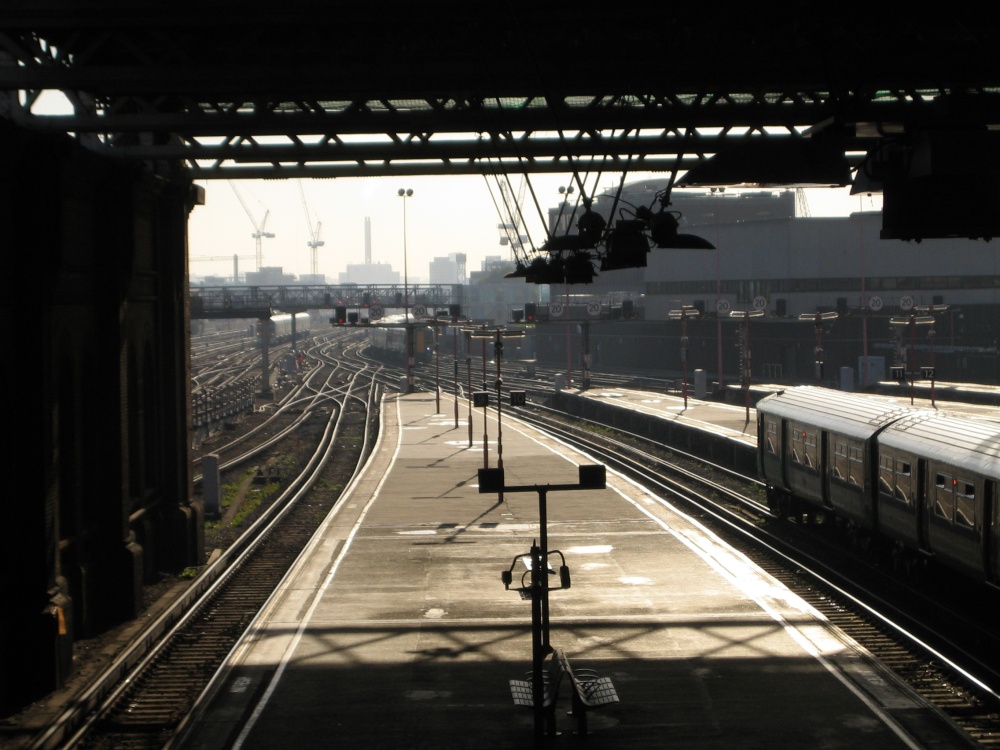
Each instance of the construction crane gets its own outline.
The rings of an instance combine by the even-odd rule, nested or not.
[[[310,248],[311,258],[311,273],[314,277],[318,276],[318,264],[317,249],[326,243],[320,239],[321,227],[321,222],[317,221],[314,227],[312,221],[301,180],[299,180],[299,186],[304,212],[305,212],[310,239],[306,244]]]
[[[516,201],[512,195],[508,181],[504,179],[499,182],[505,221],[497,226],[500,231],[500,245],[510,245],[515,258],[520,257],[519,254],[524,242],[529,238],[520,232],[523,222],[521,209],[527,184],[522,176]]]
[[[245,202],[243,197],[232,180],[228,180],[230,185],[251,222],[255,230],[251,236],[256,240],[256,270],[260,271],[262,264],[262,238],[275,238],[274,233],[268,232],[265,229],[270,210],[266,210],[263,220],[259,224]]]
[[[190,257],[189,262],[233,260],[233,270],[232,281],[236,283],[239,279],[239,259],[250,259],[255,256],[239,256],[235,254],[231,256],[204,256]]]

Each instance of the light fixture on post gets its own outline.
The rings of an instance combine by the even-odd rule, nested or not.
[[[915,343],[915,330],[917,325],[934,325],[935,319],[933,315],[918,315],[914,312],[904,317],[892,317],[889,324],[909,327],[911,341],[909,361],[899,363],[904,365],[904,374],[910,374],[910,385],[911,407],[914,403],[914,383],[917,373]],[[921,306],[914,309],[927,312],[943,311],[947,306]],[[932,392],[932,407],[934,404],[934,377],[933,368],[931,368]],[[933,341],[933,327],[929,333],[932,343]]]
[[[679,309],[669,311],[669,318],[672,320],[679,320],[681,323],[681,335],[680,339],[681,347],[681,355],[683,372],[682,383],[682,391],[685,410],[688,405],[688,379],[687,374],[688,350],[687,321],[692,318],[700,317],[701,313],[699,309],[691,305],[684,305]]]
[[[826,320],[839,318],[839,314],[835,311],[826,311],[828,312],[803,313],[798,316],[798,320],[806,322],[810,321],[814,323],[816,336],[815,359],[815,374],[818,386],[822,386],[824,377],[824,367],[823,330],[823,322]]]
[[[749,390],[751,379],[751,349],[749,343],[750,333],[749,324],[750,318],[763,316],[765,312],[761,309],[754,309],[750,310],[736,310],[730,311],[730,317],[738,319],[743,321],[742,335],[743,339],[742,356],[742,385],[745,397],[746,422],[750,422],[750,397]]]

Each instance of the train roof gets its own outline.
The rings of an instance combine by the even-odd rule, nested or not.
[[[760,400],[756,407],[759,415],[768,414],[787,419],[791,419],[850,437],[866,440],[888,425],[908,415],[920,411],[882,398],[865,396],[812,386],[800,386],[779,391]]]
[[[923,412],[906,417],[891,425],[880,437],[880,443],[887,447],[919,453],[923,457],[934,458],[976,473],[1000,479],[1000,421],[943,413]]]

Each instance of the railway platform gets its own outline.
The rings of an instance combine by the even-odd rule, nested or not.
[[[695,748],[708,750],[787,747],[868,748],[974,747],[953,725],[895,681],[892,674],[782,586],[677,509],[609,470],[606,488],[575,491],[479,493],[478,469],[497,466],[500,439],[506,488],[577,484],[580,466],[594,461],[510,418],[476,410],[455,421],[446,397],[438,414],[433,395],[417,393],[386,398],[379,447],[217,675],[191,718],[169,747],[189,749],[311,747],[505,749],[531,747]],[[592,670],[612,683],[620,700],[588,714],[588,736],[580,737],[570,716],[570,685],[564,680],[557,695],[554,731],[539,736],[535,709],[514,705],[510,680],[524,680],[532,659],[532,603],[516,591],[527,569],[522,560],[541,533],[542,504],[553,572],[565,562],[570,571],[569,589],[550,571],[549,626],[551,645],[566,655],[576,671]],[[509,590],[500,579],[506,570],[514,572]]]

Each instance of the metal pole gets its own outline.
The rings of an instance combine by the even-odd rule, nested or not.
[[[459,406],[458,402],[459,394],[459,368],[457,344],[457,326],[453,326],[453,350],[454,372],[454,426],[457,430],[459,415]]]
[[[688,403],[688,390],[687,359],[688,339],[686,331],[687,315],[687,311],[683,310],[681,318],[681,348],[682,370],[682,391],[684,408],[687,409]]]
[[[534,545],[530,548],[531,572],[531,608],[532,630],[532,688],[534,727],[536,746],[543,740],[545,727],[544,688],[544,660],[547,654],[543,633],[542,602],[545,580],[543,576],[545,561],[538,546]]]
[[[547,488],[538,487],[539,499],[540,549],[541,565],[539,569],[541,579],[543,583],[542,589],[541,622],[542,626],[541,630],[542,646],[546,654],[551,650],[550,644],[548,578],[547,574],[548,562],[547,521]]]
[[[751,369],[750,364],[749,329],[749,317],[747,314],[744,319],[744,370],[743,377],[745,397],[746,421],[749,422],[750,418],[750,395],[749,390]]]
[[[467,397],[468,407],[468,447],[472,449],[473,443],[473,421],[472,400],[471,377],[471,356],[466,356],[468,387]]]
[[[434,346],[435,368],[435,381],[436,409],[435,414],[439,414],[441,410],[440,405],[441,388],[440,387],[440,371],[439,348],[439,328],[436,322],[433,328],[434,334]]]
[[[498,428],[497,453],[498,455],[497,462],[497,467],[503,469],[502,444],[502,380],[501,365],[503,344],[499,328],[496,332],[495,349],[494,356],[495,354],[497,376],[496,381],[497,406]],[[503,501],[503,488],[501,487],[498,494],[498,503]]]

